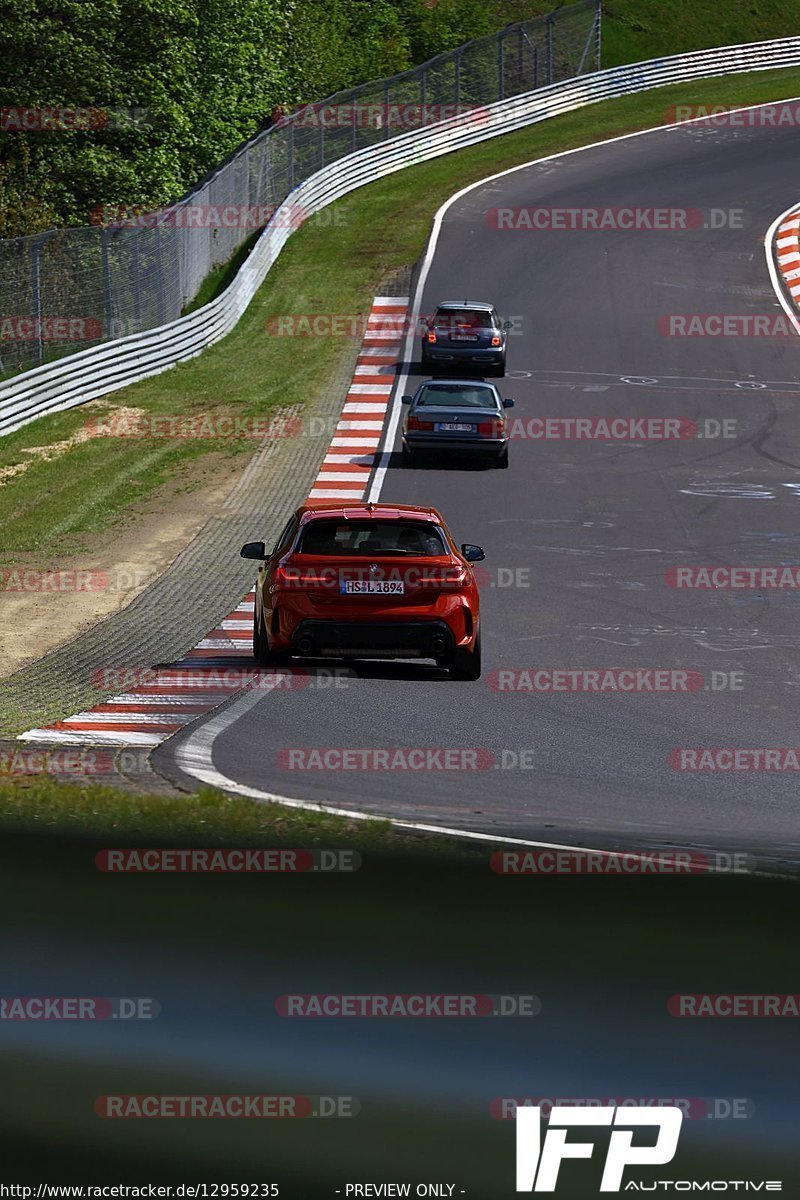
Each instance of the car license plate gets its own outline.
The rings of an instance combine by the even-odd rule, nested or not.
[[[341,594],[389,594],[393,595],[404,594],[404,582],[387,580],[349,580],[341,582]]]
[[[452,334],[451,339],[452,341],[469,342],[475,342],[479,340],[478,335],[458,334]]]
[[[446,432],[466,432],[475,433],[477,428],[475,424],[459,423],[437,423],[435,427],[437,431]]]

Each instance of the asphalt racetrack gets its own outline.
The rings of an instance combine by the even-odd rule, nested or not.
[[[682,846],[752,854],[755,866],[795,867],[800,859],[797,770],[677,770],[670,753],[681,748],[789,748],[799,745],[797,715],[800,596],[797,589],[678,589],[667,584],[669,570],[687,566],[776,565],[800,563],[800,336],[729,336],[673,336],[676,315],[778,316],[782,312],[767,269],[763,237],[777,215],[797,200],[800,140],[795,129],[725,129],[685,126],[621,140],[521,169],[473,189],[450,205],[417,304],[426,313],[442,298],[488,299],[515,322],[502,394],[514,397],[517,423],[507,471],[456,462],[402,469],[397,440],[379,498],[438,507],[456,537],[485,547],[481,578],[484,674],[478,683],[455,683],[429,663],[364,663],[341,686],[238,696],[203,724],[189,727],[156,752],[155,764],[172,764],[189,743],[203,744],[216,772],[248,788],[431,824],[562,845],[645,848]],[[499,689],[497,673],[554,668],[660,668],[701,674],[699,690],[666,694],[547,694]],[[478,747],[493,753],[487,770],[286,770],[280,752],[294,748]],[[690,228],[590,230],[498,228],[489,210],[619,208],[695,210]],[[713,434],[726,419],[730,436],[610,442],[525,437],[531,417],[682,418]],[[421,377],[415,361],[401,390],[413,391]]]

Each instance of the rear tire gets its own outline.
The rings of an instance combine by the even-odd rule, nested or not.
[[[265,666],[269,665],[268,660],[269,650],[262,624],[258,617],[257,613],[254,614],[253,635],[253,657],[256,663],[260,666]]]
[[[509,465],[509,459],[508,446],[505,446],[498,456],[496,465],[500,469],[507,469]]]
[[[253,641],[253,657],[259,666],[267,668],[275,668],[288,663],[290,655],[287,651],[274,651],[270,648],[267,634],[258,618],[254,614]]]
[[[476,637],[473,651],[463,650],[456,650],[450,669],[450,679],[461,681],[477,681],[481,675],[481,644],[479,631]]]
[[[411,451],[404,445],[401,450],[401,458],[402,466],[407,468],[413,465],[413,456]]]

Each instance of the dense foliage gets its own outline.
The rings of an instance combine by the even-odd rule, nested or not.
[[[12,237],[63,224],[87,224],[99,205],[158,205],[176,199],[243,140],[258,130],[276,107],[312,101],[361,82],[389,75],[515,19],[503,3],[483,0],[238,0],[234,6],[224,0],[0,0],[0,237]],[[541,11],[547,4],[532,0],[527,12]],[[31,123],[50,128],[24,128]]]

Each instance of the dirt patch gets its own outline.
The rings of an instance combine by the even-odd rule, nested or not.
[[[109,615],[125,607],[169,566],[209,519],[219,510],[243,469],[243,459],[210,454],[190,465],[143,505],[131,511],[111,529],[92,536],[92,550],[68,555],[43,571],[41,558],[21,556],[13,570],[0,570],[0,678],[10,674]]]
[[[96,429],[91,425],[86,425],[69,438],[46,445],[23,448],[20,452],[27,456],[23,461],[0,469],[0,486],[24,473],[36,462],[49,462],[62,455],[77,445],[98,436]],[[134,422],[143,413],[143,409],[124,406],[114,409],[115,419]],[[84,407],[97,406],[97,401]],[[102,411],[109,407],[104,404]]]

